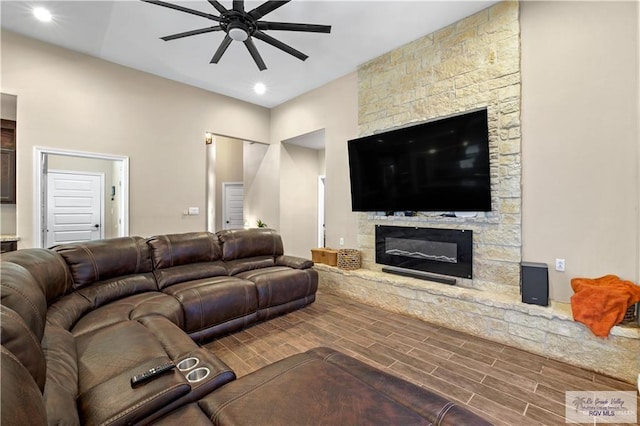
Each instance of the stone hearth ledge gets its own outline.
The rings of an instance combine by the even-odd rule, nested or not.
[[[614,327],[607,339],[595,337],[586,326],[573,320],[569,304],[554,302],[548,307],[521,303],[519,295],[498,293],[448,285],[376,271],[363,269],[349,271],[317,263],[314,267],[319,272],[319,289],[328,293],[345,296],[390,311],[408,315],[435,324],[474,335],[607,375],[634,384],[640,369],[640,328],[637,324]]]

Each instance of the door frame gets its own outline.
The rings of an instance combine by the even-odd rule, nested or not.
[[[122,184],[120,189],[121,193],[121,200],[118,215],[122,222],[118,227],[118,237],[129,236],[129,157],[116,155],[59,149],[35,146],[33,149],[34,173],[33,226],[34,232],[33,241],[34,247],[40,248],[45,247],[46,241],[46,237],[44,234],[44,209],[46,193],[45,176],[44,169],[46,162],[45,160],[48,155],[55,155],[108,160],[121,163],[121,170],[120,181]]]
[[[318,178],[318,209],[317,216],[318,220],[317,227],[317,237],[318,247],[325,247],[325,219],[325,203],[326,181],[326,175],[319,175]]]
[[[221,210],[222,216],[221,221],[222,229],[225,229],[225,225],[227,217],[226,212],[226,195],[228,187],[233,186],[243,186],[243,223],[244,221],[244,182],[238,181],[240,182],[221,182],[222,191],[221,204]]]
[[[47,173],[53,173],[71,175],[78,175],[95,176],[99,177],[100,181],[100,192],[99,196],[101,205],[100,212],[100,230],[99,228],[100,239],[104,239],[105,208],[104,202],[105,194],[105,174],[100,172],[77,171],[69,170],[50,169]],[[48,198],[49,193],[45,190],[45,194]],[[46,223],[48,224],[49,219],[47,214]],[[46,234],[42,236],[46,241]],[[48,242],[43,245],[48,247]]]

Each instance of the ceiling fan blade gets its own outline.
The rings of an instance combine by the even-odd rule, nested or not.
[[[259,30],[275,30],[294,31],[309,32],[326,33],[330,33],[332,27],[329,25],[322,25],[299,23],[288,23],[274,22],[260,21],[256,23]]]
[[[249,12],[249,14],[253,19],[258,20],[267,14],[284,5],[291,0],[286,1],[268,1],[257,7]]]
[[[210,63],[214,63],[217,64],[227,49],[230,44],[231,44],[232,40],[227,34],[212,58],[210,62]]]
[[[266,70],[267,68],[263,60],[251,38],[250,36],[248,39],[244,41],[244,43],[255,62],[258,67],[260,71]]]
[[[293,56],[303,61],[304,61],[309,57],[303,53],[280,41],[264,33],[257,29],[253,34],[253,36]]]
[[[187,8],[162,1],[154,0],[141,0],[145,2],[152,4],[169,8],[175,10],[194,15],[199,16],[212,20],[220,22],[221,18],[220,17],[206,13],[196,10]]]
[[[228,11],[222,4],[215,0],[208,0],[211,5],[221,14],[225,13]]]
[[[218,26],[214,26],[195,30],[179,33],[167,36],[161,37],[162,40],[167,41],[173,40],[185,37],[212,32],[219,31],[222,29],[218,24]]]
[[[233,10],[239,12],[244,12],[244,1],[242,0],[238,1],[234,0],[233,3]]]

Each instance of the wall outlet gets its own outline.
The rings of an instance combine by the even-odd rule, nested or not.
[[[555,262],[555,267],[556,271],[559,271],[564,272],[565,270],[565,259],[556,259]]]
[[[199,215],[199,207],[189,207],[188,210],[188,215]]]
[[[339,244],[340,246],[344,246],[344,239],[345,238],[341,237],[339,239]]]

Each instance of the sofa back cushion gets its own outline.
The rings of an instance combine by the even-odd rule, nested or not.
[[[17,313],[4,305],[0,305],[0,334],[2,347],[9,351],[26,369],[38,386],[41,392],[44,390],[46,375],[46,365],[44,355],[39,340],[25,323],[21,316]],[[3,385],[4,388],[4,377],[2,377]]]
[[[43,397],[34,381],[25,368],[15,356],[3,346],[0,349],[0,363],[2,382],[1,403],[0,414],[1,412],[0,424],[7,425],[47,425],[47,419]]]
[[[42,274],[49,269],[52,274],[51,278],[55,286],[60,277],[55,273],[56,268],[47,268],[47,261],[43,260],[44,265],[32,264],[33,269],[28,269],[7,259],[25,260],[26,265],[34,258],[29,256],[35,252],[26,250],[26,256],[3,256],[0,266],[0,336],[2,346],[12,353],[24,366],[42,391],[44,387],[46,375],[46,366],[45,359],[41,344],[44,332],[47,312],[47,300],[41,285],[46,285],[46,281]],[[34,277],[32,271],[38,276],[39,280]],[[60,262],[53,260],[60,267]]]
[[[152,266],[149,249],[142,237],[123,237],[117,238],[61,245],[52,248],[63,257],[71,273],[74,289],[78,289],[95,283],[113,278],[142,273],[151,272]]]
[[[29,329],[36,337],[39,342],[43,337],[47,308],[46,298],[39,285],[27,269],[19,265],[3,261],[0,266],[0,280],[1,284],[0,289],[1,304],[6,307],[16,312],[23,320]]]
[[[76,425],[80,424],[77,410],[76,401],[78,394],[78,361],[74,336],[68,331],[60,327],[48,323],[45,330],[42,346],[47,365],[46,384],[43,393],[48,423],[52,425]]]
[[[72,286],[72,281],[70,273],[63,258],[59,255],[51,250],[38,248],[24,249],[2,254],[2,261],[16,264],[21,266],[28,270],[30,274],[37,283],[46,297],[47,305],[50,305],[63,296],[71,292]]]
[[[3,260],[0,266],[0,277],[1,281],[0,292],[0,336],[2,346],[11,352],[24,366],[31,375],[42,391],[44,387],[46,372],[45,359],[41,346],[41,342],[44,331],[47,307],[45,297],[39,285],[29,272],[24,267]]]
[[[263,228],[258,228],[254,229],[247,229],[225,230],[217,232],[218,237],[222,243],[222,256],[224,261],[232,261],[238,259],[265,256],[270,256],[274,258],[283,254],[283,245],[281,237],[275,230]]]
[[[147,243],[150,248],[154,268],[154,272],[159,289],[163,289],[172,285],[188,281],[227,275],[227,272],[221,260],[222,254],[220,243],[216,235],[206,232],[193,232],[189,233],[161,235],[148,238]]]
[[[155,269],[161,269],[188,264],[220,260],[222,255],[219,241],[215,235],[207,232],[193,232],[189,233],[161,235],[152,237],[147,240],[147,244],[151,249],[151,255],[153,263]]]

